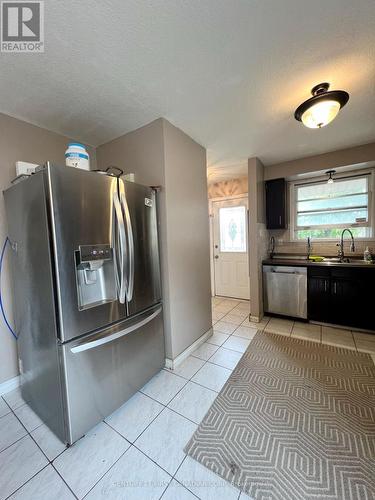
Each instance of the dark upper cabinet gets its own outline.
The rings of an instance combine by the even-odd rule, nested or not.
[[[280,178],[278,179],[269,180],[265,182],[266,206],[266,223],[267,229],[285,229],[287,225],[286,216],[286,182],[284,178]]]

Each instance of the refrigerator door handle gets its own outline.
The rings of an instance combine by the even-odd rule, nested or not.
[[[127,227],[128,246],[129,258],[129,270],[128,279],[127,298],[128,303],[133,299],[134,285],[134,242],[132,226],[128,204],[124,193],[121,193],[121,200],[124,211],[125,219]]]
[[[111,334],[107,334],[99,333],[91,337],[89,341],[80,343],[71,348],[70,351],[75,354],[92,349],[111,342],[120,338],[142,327],[151,321],[161,313],[162,309],[161,306],[151,314],[145,317],[141,320],[134,324],[126,328]]]
[[[114,254],[114,259],[115,275],[118,294],[118,299],[121,304],[125,303],[126,286],[124,272],[125,247],[126,243],[125,236],[125,227],[119,197],[117,191],[113,191],[113,202],[115,218],[113,218],[112,235]],[[117,232],[116,229],[116,221],[117,223]],[[120,267],[118,261],[120,261]]]

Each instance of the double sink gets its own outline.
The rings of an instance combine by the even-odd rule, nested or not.
[[[375,262],[370,261],[366,261],[362,259],[349,258],[345,258],[342,260],[339,259],[334,257],[330,258],[326,257],[320,264],[327,265],[333,264],[337,265],[356,266],[371,266],[375,264]]]

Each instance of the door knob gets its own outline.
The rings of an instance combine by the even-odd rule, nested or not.
[[[215,259],[218,259],[220,257],[217,255],[215,255]]]

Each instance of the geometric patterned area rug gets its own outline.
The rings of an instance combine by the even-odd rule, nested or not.
[[[184,451],[209,469],[239,488],[256,500],[375,500],[375,365],[370,355],[331,346],[259,331],[187,445]]]

